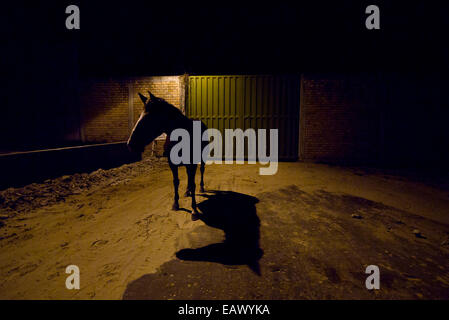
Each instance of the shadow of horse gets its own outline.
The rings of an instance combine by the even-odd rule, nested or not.
[[[255,203],[258,203],[258,199],[254,197],[243,194],[230,191],[208,191],[209,194],[200,194],[208,199],[198,204],[198,207],[202,213],[199,217],[206,225],[223,230],[225,234],[225,240],[221,243],[217,243],[194,249],[182,249],[175,254],[180,260],[217,262],[226,265],[248,265],[251,270],[260,276],[260,270],[259,261],[263,254],[263,250],[259,246],[260,230],[260,221],[257,215]]]

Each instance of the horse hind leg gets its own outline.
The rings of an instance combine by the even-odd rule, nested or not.
[[[172,172],[173,176],[174,194],[174,202],[172,206],[172,210],[179,210],[179,196],[178,189],[179,185],[178,168],[177,166],[170,164],[170,168]]]
[[[192,201],[192,206],[193,212],[192,219],[197,221],[199,212],[198,213],[195,195],[195,187],[196,189],[195,182],[195,176],[197,167],[198,166],[194,165],[187,169],[188,177],[188,181],[189,189],[191,193]]]
[[[200,192],[203,193],[205,192],[204,185],[204,179],[205,163],[203,162],[201,162],[200,169],[201,176],[200,187]]]

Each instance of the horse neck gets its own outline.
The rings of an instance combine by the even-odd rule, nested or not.
[[[168,134],[168,135],[174,130],[180,128],[184,129],[188,131],[192,130],[192,120],[191,120],[184,115],[178,112],[174,112],[173,114],[168,117],[166,128],[164,128],[164,133]]]

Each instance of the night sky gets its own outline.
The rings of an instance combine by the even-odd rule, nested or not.
[[[374,2],[364,1],[301,1],[289,2],[277,1],[268,3],[244,1],[211,2],[123,1],[116,2],[96,1],[72,2],[60,1],[56,3],[22,5],[15,3],[2,13],[8,12],[3,30],[7,30],[6,57],[4,64],[16,59],[33,69],[50,62],[42,60],[42,56],[52,56],[51,61],[60,60],[62,64],[71,64],[75,61],[81,74],[103,76],[118,75],[204,73],[283,73],[310,71],[322,71],[439,70],[448,70],[448,45],[445,35],[448,29],[447,5],[408,1],[404,4],[397,1],[377,2],[381,12],[381,30],[368,31],[365,27],[365,8]],[[81,30],[65,30],[65,7],[71,3],[79,5],[81,13]],[[68,57],[67,51],[72,51],[76,57]],[[38,58],[30,60],[31,55]]]

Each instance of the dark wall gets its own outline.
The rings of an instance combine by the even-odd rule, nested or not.
[[[303,160],[381,165],[401,167],[414,166],[429,166],[442,167],[446,165],[449,159],[449,99],[446,91],[449,83],[444,73],[432,72],[404,72],[398,73],[385,72],[381,73],[351,73],[304,74],[302,82],[300,156]]]
[[[367,31],[364,25],[366,1],[308,1],[291,3],[282,1],[267,4],[259,2],[194,3],[186,2],[179,4],[129,1],[116,4],[104,1],[78,1],[81,12],[81,30],[65,30],[65,8],[69,3],[32,3],[18,1],[4,5],[0,21],[2,41],[0,65],[2,69],[1,85],[0,149],[36,148],[71,144],[80,139],[79,90],[81,81],[94,77],[114,77],[146,75],[201,74],[279,74],[286,73],[339,74],[358,73],[383,75],[380,84],[386,88],[385,102],[369,108],[381,119],[374,124],[380,136],[377,157],[383,161],[402,164],[410,163],[433,164],[447,162],[448,134],[446,122],[448,117],[447,76],[449,69],[449,49],[445,33],[448,28],[447,5],[425,2],[377,2],[381,9],[381,31]],[[356,118],[361,133],[365,129]],[[370,147],[370,141],[363,146]]]
[[[447,90],[449,84],[446,73],[416,73],[394,73],[387,78],[388,86],[387,104],[384,109],[383,125],[385,152],[384,161],[398,165],[406,165],[410,164],[424,166],[446,166],[449,160],[449,98]]]
[[[64,6],[58,5],[49,8],[31,4],[6,7],[7,16],[3,20],[6,25],[4,29],[10,31],[3,39],[1,51],[2,55],[1,63],[2,73],[2,117],[0,117],[0,149],[19,149],[27,146],[34,147],[66,144],[71,141],[79,140],[78,80],[79,59],[77,40],[70,34],[64,34],[63,30],[54,27],[60,23],[64,24],[64,14],[58,16],[55,12],[64,12]]]

